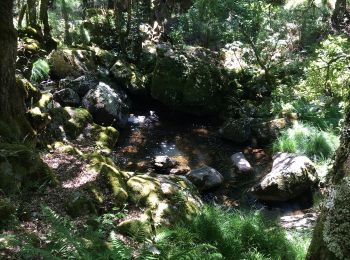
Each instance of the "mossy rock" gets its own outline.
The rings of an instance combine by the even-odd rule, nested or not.
[[[43,35],[40,29],[42,28],[36,28],[28,26],[29,27],[21,28],[18,31],[18,36],[21,38],[26,38],[26,37],[34,39],[38,41],[38,42],[42,42],[43,40]]]
[[[151,238],[152,230],[150,223],[147,219],[143,219],[139,218],[141,219],[130,219],[120,222],[117,227],[119,232],[122,234],[130,236],[137,240],[141,242],[148,238]]]
[[[7,194],[15,193],[20,191],[25,188],[35,187],[44,183],[47,182],[55,183],[56,181],[50,169],[41,159],[39,155],[25,145],[17,144],[10,144],[2,143],[0,146],[0,189],[4,191]]]
[[[39,89],[35,87],[26,79],[22,76],[18,74],[16,76],[16,83],[17,87],[23,91],[26,103],[27,103],[27,105],[33,104],[37,102],[41,99],[41,93]]]
[[[46,128],[46,126],[50,123],[51,119],[51,118],[48,113],[42,113],[39,107],[35,107],[27,111],[26,115],[31,125],[36,131],[40,131]]]
[[[42,93],[41,98],[33,105],[40,108],[41,110],[42,111],[46,113],[47,112],[54,107],[53,95],[51,93],[47,92],[48,93]]]
[[[92,128],[92,135],[95,140],[96,146],[97,147],[101,149],[110,149],[114,148],[119,136],[119,132],[113,127],[110,126],[106,127],[95,124],[94,124]]]
[[[188,219],[198,213],[202,205],[202,202],[195,187],[183,176],[168,176],[160,175],[153,177],[146,175],[137,175],[130,178],[127,182],[130,200],[137,205],[143,206],[147,209],[151,211],[156,223],[174,223],[182,219]]]
[[[71,217],[85,216],[89,214],[97,214],[97,211],[95,206],[93,202],[88,195],[81,192],[74,192],[67,200],[65,204],[67,212]]]
[[[24,115],[19,115],[16,117],[8,117],[8,115],[0,115],[0,143],[20,143],[28,145],[34,147],[36,142],[36,135],[31,126]]]
[[[197,115],[215,115],[227,108],[226,99],[229,93],[229,89],[225,72],[220,64],[218,55],[206,49],[198,47],[186,47],[182,48],[170,49],[159,48],[156,65],[153,73],[153,77],[151,89],[151,93],[154,98],[160,101],[165,105],[173,109]]]
[[[51,68],[50,73],[52,77],[59,79],[65,78],[69,76],[76,77],[82,76],[90,70],[94,70],[95,66],[95,57],[93,51],[74,49],[63,49],[59,50],[55,50],[49,55],[48,60]]]
[[[70,155],[79,156],[83,156],[83,153],[77,148],[70,145],[65,144],[62,142],[61,142],[58,141],[49,146],[52,147],[50,148],[56,149],[63,153],[69,154]]]
[[[131,93],[137,95],[144,95],[148,92],[146,86],[148,81],[148,77],[144,75],[143,76],[139,70],[138,70],[134,64],[131,64],[126,62],[122,60],[117,60],[111,69],[112,74],[119,84],[125,88]]]
[[[126,202],[128,198],[128,194],[126,188],[125,177],[122,172],[116,169],[113,165],[102,162],[100,163],[91,164],[90,168],[98,172],[98,177],[97,182],[106,188],[112,196],[112,201],[113,205],[118,207],[123,206]],[[104,190],[103,187],[98,187],[101,189],[95,189],[94,195],[100,194],[104,194],[98,191]],[[96,199],[101,200],[101,197]]]
[[[81,108],[77,108],[65,107],[64,108],[60,107],[61,108],[54,108],[48,111],[49,114],[52,119],[50,124],[48,127],[49,134],[55,138],[61,140],[66,138],[75,139],[79,135],[80,135],[87,125],[92,123],[92,118],[90,114],[87,110]]]

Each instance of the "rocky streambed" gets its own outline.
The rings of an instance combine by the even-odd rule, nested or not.
[[[303,189],[303,192],[296,191],[296,195],[291,195],[292,199],[288,199],[288,194],[280,200],[258,200],[259,196],[252,193],[252,187],[257,187],[268,173],[271,172],[273,159],[268,147],[260,147],[248,142],[238,144],[222,138],[219,120],[188,115],[171,111],[161,105],[152,103],[142,107],[136,107],[130,114],[127,125],[121,132],[119,140],[114,150],[114,159],[118,167],[122,170],[130,172],[139,172],[151,175],[159,174],[168,175],[185,175],[200,189],[202,200],[221,204],[233,208],[244,210],[258,209],[272,219],[278,219],[287,230],[304,230],[309,228],[314,224],[317,214],[313,207],[312,194],[308,188]],[[297,162],[303,164],[303,158]],[[216,172],[222,177],[215,177]],[[291,167],[299,167],[292,163]],[[312,186],[312,184],[306,182],[306,185]],[[283,197],[280,193],[276,196]],[[198,175],[201,180],[198,183]]]

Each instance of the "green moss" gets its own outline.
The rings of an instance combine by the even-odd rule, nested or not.
[[[119,132],[113,127],[105,127],[98,125],[94,124],[93,129],[93,133],[94,139],[96,136],[96,146],[99,148],[103,149],[105,148],[112,149],[115,145],[117,141],[119,136]]]
[[[206,49],[193,47],[182,50],[176,50],[159,55],[153,75],[151,91],[152,96],[172,108],[182,111],[197,114],[215,114],[225,108],[225,98],[228,93],[228,84],[225,83],[223,72],[220,68],[220,65],[217,63],[219,59],[212,53]]]
[[[71,155],[82,156],[83,156],[83,153],[77,148],[70,145],[67,145],[62,142],[56,142],[52,145],[52,148],[57,149],[61,152],[64,153]]]
[[[26,115],[32,127],[36,130],[41,130],[43,129],[50,123],[51,119],[51,118],[48,113],[42,113],[39,107],[35,107],[27,111]]]
[[[16,77],[16,84],[19,89],[21,89],[24,94],[25,99],[27,103],[31,105],[37,102],[41,99],[41,93],[39,89],[35,87],[26,79],[22,76],[17,74]]]
[[[2,143],[0,146],[0,187],[5,193],[9,194],[18,192],[24,188],[34,187],[48,181],[55,184],[56,180],[53,174],[49,168],[33,150],[24,145]]]
[[[48,110],[48,109],[52,108],[53,97],[51,93],[43,93],[40,99],[35,105],[36,106],[40,108],[43,111],[47,112]]]
[[[152,230],[150,224],[147,220],[137,219],[129,219],[131,220],[126,220],[122,222],[118,225],[118,231],[121,233],[132,237],[138,241],[143,241],[147,238],[151,237]]]

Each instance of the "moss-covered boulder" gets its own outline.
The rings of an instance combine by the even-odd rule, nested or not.
[[[130,93],[138,95],[144,95],[148,92],[146,86],[149,78],[145,75],[141,75],[143,74],[137,69],[135,65],[126,62],[122,60],[117,60],[111,69],[111,73],[118,83],[130,92]]]
[[[18,144],[8,144],[4,143],[0,145],[0,189],[4,192],[8,194],[18,192],[22,189],[26,187],[34,187],[48,181],[54,182],[55,178],[53,177],[52,173],[45,163],[41,160],[38,154],[26,146]]]
[[[143,206],[150,210],[156,223],[173,223],[180,219],[189,218],[199,211],[202,204],[201,200],[195,187],[183,176],[171,176],[157,175],[155,178],[147,175],[137,175],[132,177],[127,181],[127,185],[129,192],[130,200],[137,205]]]
[[[228,84],[226,81],[225,72],[220,63],[220,57],[215,53],[203,48],[185,46],[187,47],[171,49],[166,47],[158,47],[158,52],[156,66],[154,70],[151,91],[153,97],[173,109],[199,115],[214,115],[226,108],[226,103],[228,91]]]
[[[152,233],[152,229],[150,220],[148,219],[146,215],[141,216],[143,217],[138,218],[134,218],[125,220],[118,224],[118,231],[123,234],[126,235],[130,236],[137,240],[141,242],[148,238],[151,238]]]
[[[62,79],[69,76],[78,77],[83,75],[89,71],[94,70],[95,66],[95,59],[94,52],[86,50],[72,49],[62,49],[60,50],[55,50],[51,52],[48,58],[48,61],[50,65],[51,70],[50,71],[51,76],[58,79]]]
[[[97,178],[95,184],[89,187],[90,192],[98,204],[106,204],[106,202],[112,204],[109,206],[118,207],[122,207],[126,203],[128,198],[128,194],[126,186],[126,182],[127,176],[122,172],[117,169],[112,161],[107,157],[97,154],[90,156],[91,163],[88,169],[97,172]]]
[[[51,118],[48,113],[43,113],[39,107],[35,107],[27,111],[26,115],[30,123],[34,130],[39,131],[40,131],[46,128],[46,126],[50,123],[51,119]]]
[[[17,87],[23,91],[25,100],[27,105],[29,106],[33,104],[34,104],[40,100],[42,95],[40,91],[37,87],[35,87],[26,79],[22,76],[18,74],[16,76],[16,83]]]

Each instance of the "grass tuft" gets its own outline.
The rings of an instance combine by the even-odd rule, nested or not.
[[[275,140],[272,146],[273,153],[279,152],[283,152],[296,153],[308,156],[312,159],[317,162],[324,161],[331,158],[339,145],[339,137],[331,132],[324,131],[312,126],[305,124],[295,124],[293,127],[283,132],[281,136]]]

